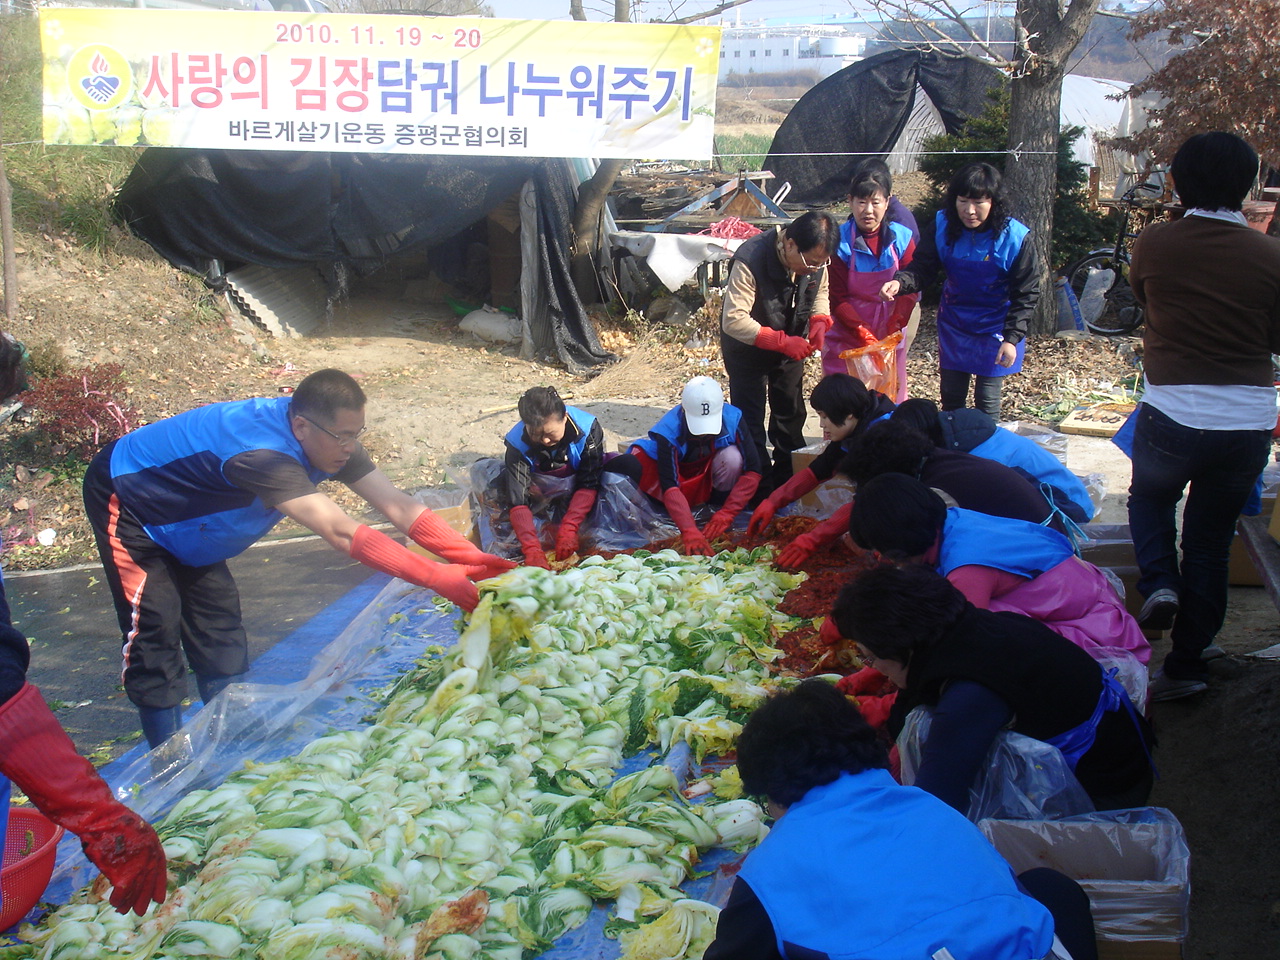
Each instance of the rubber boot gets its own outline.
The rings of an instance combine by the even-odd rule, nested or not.
[[[144,735],[150,748],[154,749],[164,743],[178,731],[182,724],[182,711],[180,706],[165,708],[140,707],[138,709]]]

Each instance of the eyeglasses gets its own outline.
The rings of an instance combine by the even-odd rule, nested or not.
[[[354,445],[358,440],[366,431],[367,427],[363,426],[353,434],[344,436],[335,433],[305,415],[297,414],[311,424],[323,433],[343,446]]]
[[[863,666],[873,668],[878,658],[867,653],[859,646],[854,646],[854,656]]]
[[[829,256],[816,263],[812,263],[808,261],[804,253],[799,248],[796,244],[796,253],[804,265],[811,270],[816,270],[821,269],[830,263],[830,258]]]

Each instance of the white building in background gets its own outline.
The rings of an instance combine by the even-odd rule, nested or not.
[[[866,36],[850,33],[841,25],[802,25],[770,26],[762,24],[745,25],[739,24],[723,26],[718,79],[722,81],[730,74],[771,73],[798,70],[814,70],[822,77],[828,76],[861,59],[868,40]]]

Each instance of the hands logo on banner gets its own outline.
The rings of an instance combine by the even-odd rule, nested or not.
[[[113,97],[120,86],[121,82],[120,78],[109,74],[109,65],[106,59],[97,53],[91,64],[91,75],[82,79],[81,84],[87,95],[97,103],[105,104]]]

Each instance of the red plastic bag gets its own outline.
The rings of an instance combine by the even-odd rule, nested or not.
[[[868,389],[874,390],[893,398],[898,392],[898,374],[893,355],[903,339],[903,333],[898,331],[868,346],[841,352],[839,357],[845,361],[849,374],[862,381]]]

